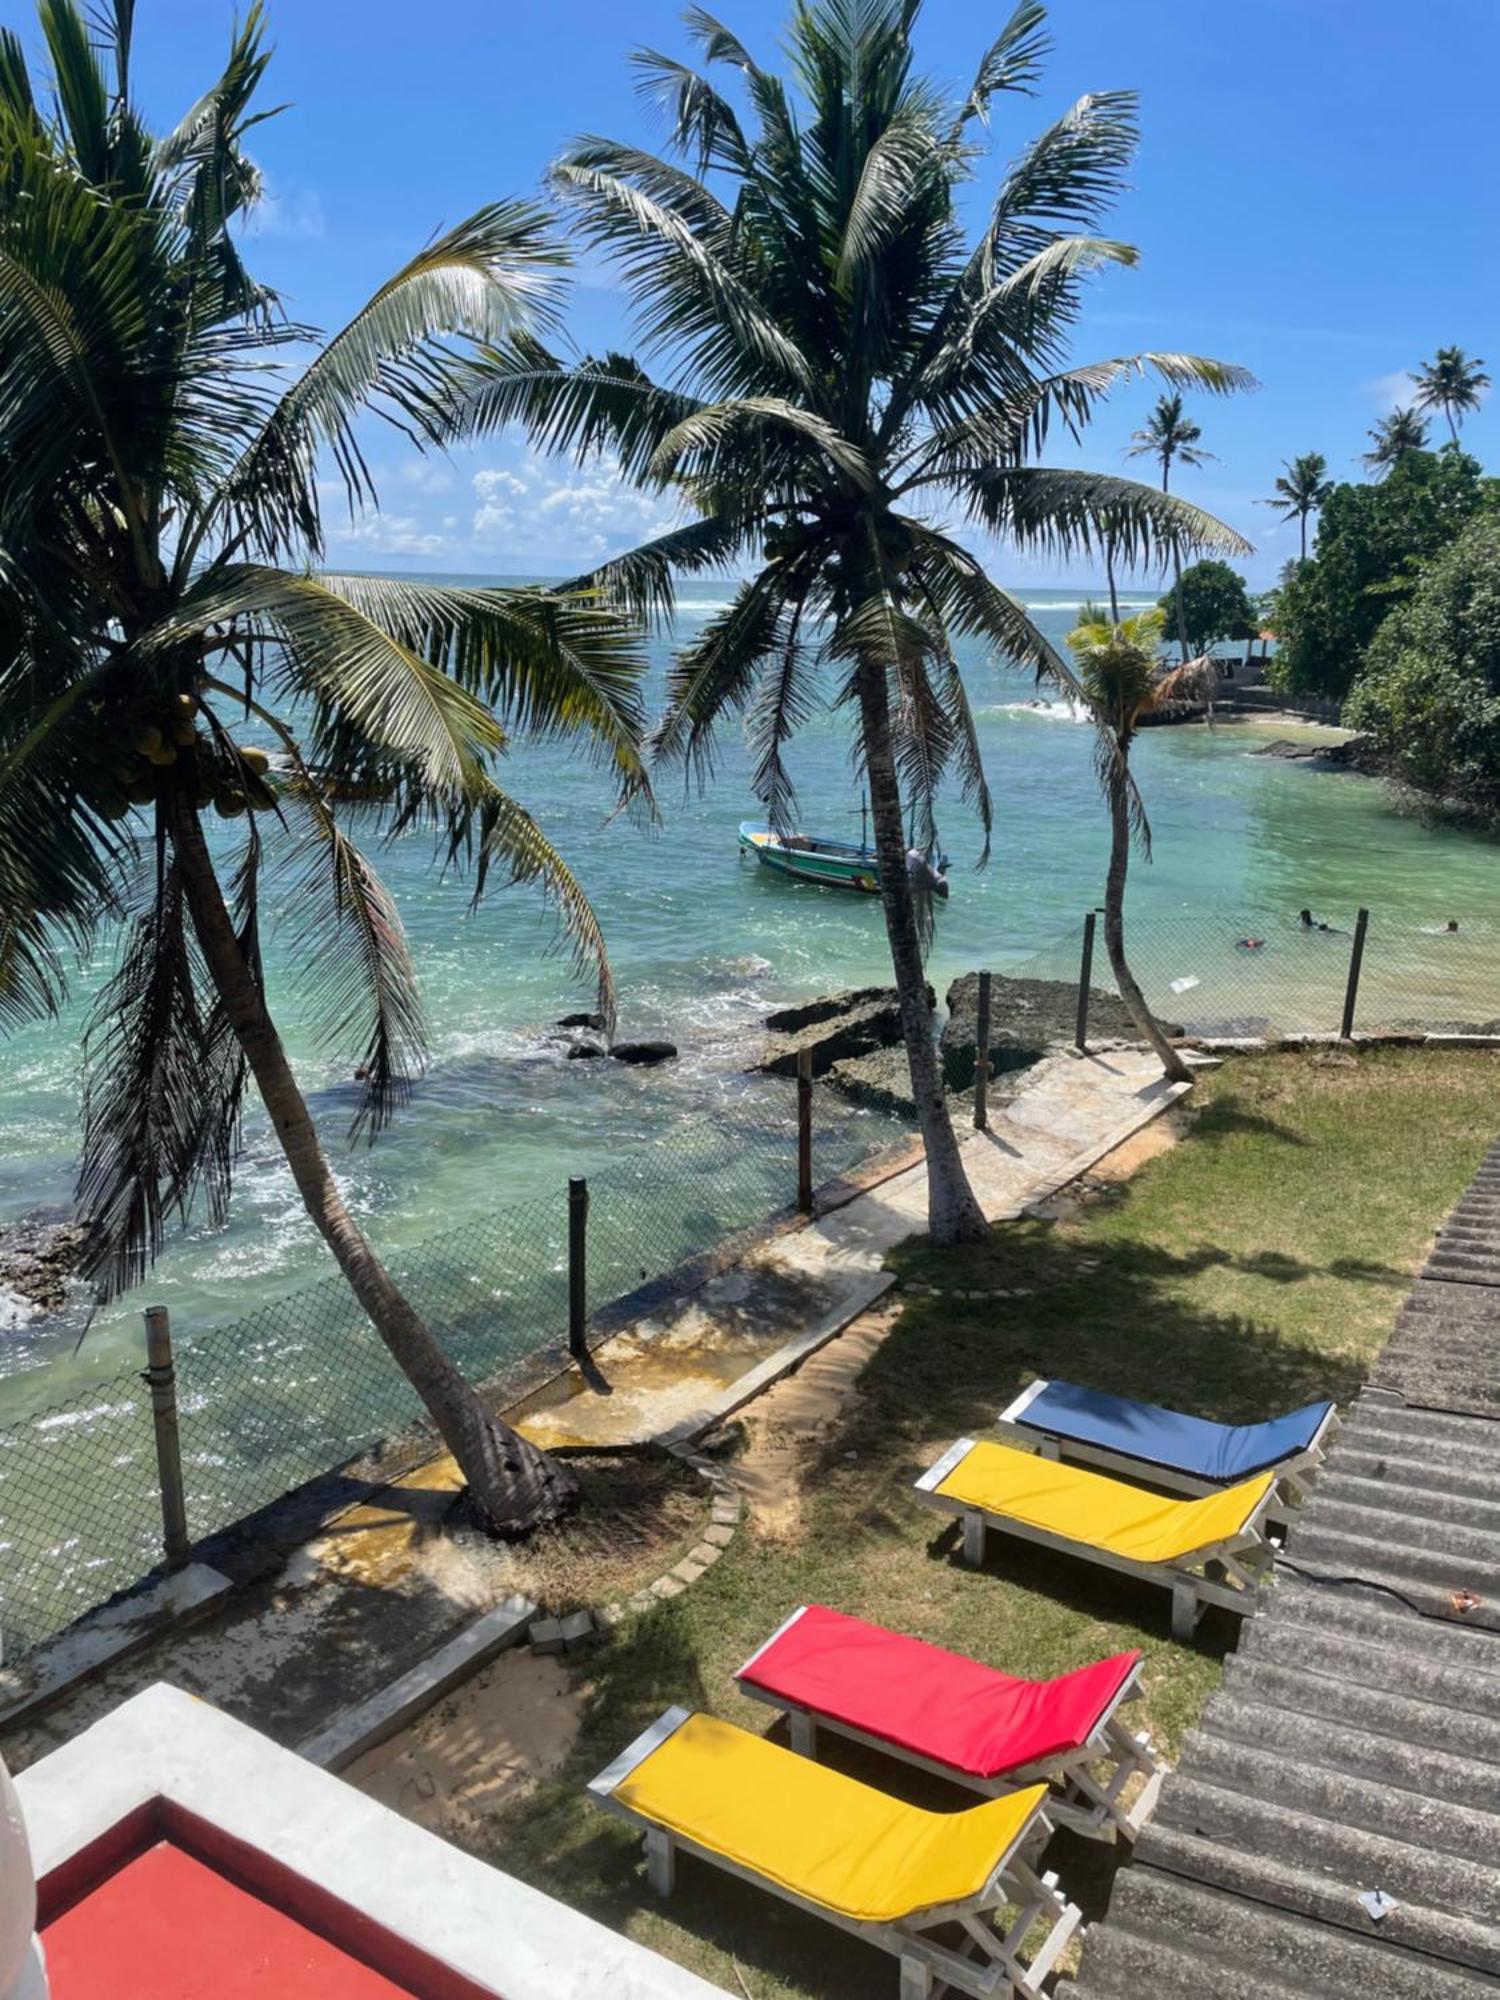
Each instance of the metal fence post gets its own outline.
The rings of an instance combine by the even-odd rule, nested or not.
[[[1369,911],[1362,906],[1358,911],[1352,945],[1341,1028],[1341,1038],[1347,1040],[1353,1035],[1356,1006],[1369,918]]]
[[[1078,992],[1076,1032],[1075,1040],[1077,1049],[1086,1053],[1088,1020],[1096,920],[1096,912],[1090,911],[1085,918]]]
[[[987,1090],[990,1068],[991,976],[987,970],[978,973],[976,1009],[976,1067],[973,1123],[976,1130],[987,1130]]]
[[[798,1052],[797,1067],[797,1206],[800,1212],[811,1214],[813,1208],[812,1131],[812,1051],[806,1048]]]
[[[568,1188],[568,1346],[573,1358],[584,1364],[589,1360],[586,1333],[587,1306],[586,1297],[586,1245],[589,1202],[588,1183],[585,1177],[570,1177]]]
[[[180,1450],[175,1374],[168,1309],[160,1305],[145,1309],[148,1365],[143,1377],[150,1390],[161,1495],[165,1565],[170,1572],[184,1567],[191,1558]]]

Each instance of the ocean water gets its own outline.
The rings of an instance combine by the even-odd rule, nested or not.
[[[532,895],[499,891],[471,915],[463,883],[441,878],[424,837],[404,838],[376,857],[397,898],[423,980],[434,1058],[411,1103],[374,1149],[347,1145],[355,1051],[315,1047],[278,928],[268,940],[273,1003],[354,1207],[383,1247],[395,1251],[516,1203],[560,1197],[566,1176],[651,1150],[747,1101],[742,1070],[758,1018],[778,1002],[889,977],[879,901],[783,882],[738,856],[737,823],[757,815],[742,744],[730,728],[715,777],[701,792],[673,773],[660,778],[661,829],[649,834],[610,816],[607,780],[566,748],[516,744],[506,780],[564,850],[602,917],[619,990],[621,1034],[677,1041],[680,1061],[659,1071],[568,1060],[552,1029],[557,1016],[591,1004]],[[1294,915],[1304,904],[1343,927],[1361,902],[1375,911],[1375,935],[1401,938],[1376,969],[1389,1010],[1447,983],[1446,1008],[1500,1014],[1491,971],[1500,950],[1500,846],[1396,814],[1379,784],[1252,754],[1282,727],[1150,730],[1134,758],[1154,831],[1154,861],[1134,866],[1129,909],[1165,1004],[1231,978],[1239,1000],[1219,1008],[1251,1019],[1270,1009],[1260,988],[1299,978],[1325,1008],[1347,957],[1335,941],[1300,937]],[[1085,725],[1023,673],[974,651],[963,663],[994,792],[997,824],[989,867],[977,872],[980,832],[956,797],[945,801],[940,824],[954,891],[939,914],[931,967],[936,985],[980,963],[1006,969],[1051,951],[1059,971],[1073,965],[1074,934],[1101,892],[1108,838]],[[135,1312],[149,1294],[169,1302],[183,1331],[237,1318],[329,1268],[262,1120],[252,1111],[231,1221],[221,1230],[197,1223],[171,1245],[146,1288],[100,1315],[85,1346],[94,1367],[135,1358]],[[71,1015],[0,1044],[0,1220],[70,1198],[77,1133],[79,1032],[87,1000],[105,971],[85,968]],[[797,739],[790,756],[807,828],[857,838],[861,815],[846,713],[822,715]],[[0,1330],[0,1376],[68,1360],[79,1330],[75,1320]],[[1077,617],[1076,594],[1032,590],[1027,597],[1042,628],[1059,640]],[[679,628],[691,632],[724,601],[720,587],[686,584]],[[1266,953],[1234,955],[1236,937],[1265,935]],[[1460,922],[1460,943],[1436,934],[1449,917]],[[657,644],[655,697],[668,646]]]

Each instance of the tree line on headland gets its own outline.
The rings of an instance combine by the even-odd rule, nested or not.
[[[1430,798],[1488,821],[1500,820],[1500,485],[1460,443],[1460,428],[1490,387],[1483,361],[1446,346],[1412,375],[1413,399],[1372,427],[1364,480],[1334,481],[1322,453],[1308,452],[1286,463],[1266,504],[1299,524],[1300,549],[1272,591],[1253,599],[1237,571],[1212,558],[1181,570],[1161,604],[1165,632],[1180,632],[1183,656],[1221,643],[1273,632],[1277,648],[1264,664],[1267,682],[1287,695],[1339,703],[1345,724],[1361,733],[1388,774]],[[1430,431],[1440,418],[1449,433],[1434,449]],[[1160,408],[1152,424],[1160,434],[1171,414]]]

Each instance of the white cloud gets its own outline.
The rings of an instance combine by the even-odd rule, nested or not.
[[[270,238],[317,240],[326,235],[326,222],[320,194],[316,188],[281,189],[267,177],[263,179],[261,199],[245,218],[244,233],[251,240]]]
[[[1411,403],[1415,385],[1408,370],[1392,371],[1374,378],[1363,384],[1365,391],[1380,414],[1388,414]]]
[[[522,557],[555,552],[569,560],[605,556],[666,532],[675,522],[661,497],[640,491],[623,477],[614,459],[598,459],[575,481],[533,456],[523,462],[520,473],[504,467],[482,467],[471,480],[478,504],[471,523],[474,542],[496,552]]]
[[[442,461],[417,456],[402,463],[394,475],[400,484],[414,491],[435,494],[445,493],[452,490],[455,480],[451,467]]]
[[[414,516],[381,512],[330,528],[328,538],[331,545],[358,549],[370,555],[437,556],[451,553],[454,545],[451,535],[431,529]]]

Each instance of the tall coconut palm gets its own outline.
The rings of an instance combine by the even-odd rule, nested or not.
[[[546,312],[562,253],[541,213],[524,202],[490,205],[421,250],[331,339],[289,323],[245,265],[233,225],[254,206],[259,181],[244,146],[267,60],[258,6],[234,34],[225,70],[173,131],[153,137],[130,99],[132,0],[88,21],[73,0],[43,0],[40,17],[56,96],[44,102],[14,36],[0,33],[0,832],[0,1026],[57,1011],[65,995],[65,957],[109,932],[122,942],[87,1029],[79,1207],[91,1226],[85,1269],[106,1298],[139,1280],[195,1196],[221,1218],[229,1201],[248,1071],[307,1208],[363,1309],[458,1458],[480,1513],[499,1529],[519,1530],[557,1512],[571,1479],[490,1415],[387,1271],[347,1207],[268,1006],[260,943],[263,858],[279,848],[299,926],[295,966],[331,1045],[360,1064],[356,1132],[374,1136],[403,1098],[423,1056],[422,1011],[397,909],[349,828],[430,830],[442,860],[472,866],[476,896],[495,875],[536,884],[552,900],[609,1006],[608,972],[593,912],[565,863],[496,775],[508,728],[576,735],[611,764],[627,793],[642,787],[640,660],[612,617],[578,600],[321,575],[320,469],[331,464],[356,509],[376,498],[357,426],[373,412],[421,447],[452,441],[455,385],[530,315]],[[313,358],[283,374],[281,364],[312,342]]]
[[[857,748],[871,796],[881,891],[913,1090],[927,1155],[930,1230],[943,1243],[980,1234],[984,1220],[967,1182],[942,1088],[923,973],[919,916],[905,865],[904,795],[926,846],[943,777],[952,769],[989,838],[992,805],[954,641],[973,640],[1066,682],[1069,663],[936,516],[940,507],[1030,552],[1096,553],[1107,525],[1120,559],[1146,558],[1166,544],[1243,549],[1241,538],[1192,507],[1131,479],[1033,462],[1054,421],[1076,435],[1110,386],[1141,371],[1220,392],[1244,385],[1243,370],[1180,354],[1138,355],[1067,367],[1064,352],[1088,272],[1136,259],[1132,248],[1094,233],[1135,150],[1134,99],[1120,92],[1081,99],[1003,174],[977,241],[966,241],[955,195],[978,171],[987,119],[1002,95],[1031,88],[1044,50],[1042,7],[1025,0],[984,56],[970,93],[951,104],[912,67],[917,0],[808,0],[790,18],[788,80],[763,68],[730,30],[697,8],[686,17],[706,70],[650,52],[637,57],[645,93],[670,120],[668,157],[599,137],[577,142],[553,175],[586,244],[616,261],[638,313],[646,361],[610,354],[565,364],[536,343],[513,341],[510,385],[485,384],[477,399],[488,421],[523,420],[539,448],[612,451],[631,479],[681,496],[684,524],[590,577],[639,612],[670,611],[673,570],[751,572],[728,606],[675,654],[656,754],[703,776],[713,768],[716,729],[731,713],[747,716],[756,790],[777,826],[792,823],[788,740],[829,699],[857,717]]]
[[[1185,416],[1182,392],[1162,393],[1145,426],[1134,432],[1126,456],[1156,458],[1161,468],[1161,492],[1168,493],[1172,465],[1175,460],[1192,467],[1211,461],[1215,455],[1200,448],[1201,426]],[[1181,544],[1174,540],[1171,549],[1178,616],[1178,632],[1182,664],[1189,658],[1189,642],[1184,618],[1181,587],[1182,559]]]
[[[1372,449],[1362,455],[1362,462],[1378,479],[1406,452],[1426,450],[1428,442],[1428,424],[1413,408],[1400,408],[1380,421],[1367,432],[1372,442]]]
[[[1321,453],[1306,453],[1285,463],[1285,472],[1275,479],[1275,495],[1259,503],[1274,508],[1286,518],[1296,518],[1300,533],[1300,560],[1307,561],[1307,524],[1309,515],[1320,509],[1333,490],[1333,482],[1327,476],[1327,461]]]
[[[1132,841],[1150,858],[1151,833],[1143,802],[1130,768],[1130,750],[1144,714],[1180,701],[1212,701],[1218,670],[1206,654],[1162,673],[1155,664],[1164,613],[1158,607],[1123,620],[1107,619],[1088,606],[1078,626],[1067,635],[1067,643],[1075,659],[1080,692],[1097,727],[1096,768],[1110,813],[1111,843],[1104,902],[1104,929],[1107,953],[1120,996],[1140,1032],[1161,1061],[1165,1074],[1174,1081],[1188,1081],[1191,1073],[1158,1024],[1128,963],[1125,940],[1124,903]]]
[[[1461,417],[1477,409],[1490,382],[1481,359],[1472,360],[1457,346],[1439,348],[1433,360],[1422,365],[1412,378],[1416,385],[1414,404],[1418,409],[1441,409],[1449,424],[1452,440],[1457,441]]]

